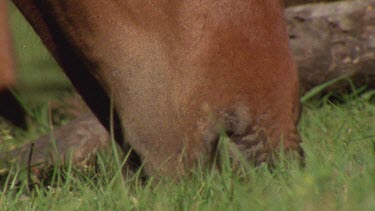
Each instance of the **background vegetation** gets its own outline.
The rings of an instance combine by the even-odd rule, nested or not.
[[[329,93],[321,98],[310,100],[303,105],[303,113],[299,126],[306,155],[305,167],[301,168],[294,161],[285,161],[280,153],[280,161],[271,172],[265,165],[256,168],[244,164],[238,167],[233,167],[226,162],[222,162],[222,172],[206,169],[198,170],[192,177],[183,179],[180,183],[166,180],[157,181],[152,178],[143,183],[136,175],[121,177],[121,162],[107,155],[100,155],[95,169],[77,170],[70,166],[52,169],[49,180],[43,185],[30,188],[28,181],[28,171],[24,169],[11,169],[7,176],[1,177],[0,190],[0,206],[2,210],[93,210],[127,210],[131,209],[180,210],[196,210],[200,209],[217,210],[348,210],[375,210],[375,105],[373,99],[374,91],[354,87],[346,94]],[[30,28],[12,7],[12,24],[17,52],[19,87],[16,92],[29,111],[30,123],[27,131],[16,130],[0,120],[0,129],[3,143],[22,142],[37,136],[49,128],[49,106],[51,101],[58,102],[65,97],[73,96],[71,86]],[[68,118],[64,118],[57,124],[62,124]],[[55,117],[60,112],[51,112]]]

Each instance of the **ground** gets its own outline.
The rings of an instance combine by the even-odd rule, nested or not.
[[[92,210],[128,210],[132,209],[179,210],[196,210],[200,209],[217,210],[375,210],[375,110],[374,91],[358,88],[343,94],[327,94],[318,99],[310,99],[303,103],[303,111],[299,126],[306,158],[304,167],[299,166],[294,160],[285,160],[281,152],[280,161],[271,171],[265,164],[257,168],[244,164],[234,167],[227,162],[222,162],[222,172],[209,169],[198,170],[190,178],[184,178],[180,181],[156,180],[152,178],[144,182],[135,175],[122,177],[121,170],[122,161],[115,156],[99,155],[95,169],[77,170],[70,166],[54,169],[49,180],[43,185],[30,187],[28,183],[28,171],[24,169],[12,169],[8,176],[3,176],[0,185],[0,207],[5,210]],[[69,83],[45,50],[41,46],[38,40],[28,27],[25,27],[21,17],[12,10],[13,24],[20,74],[19,73],[20,88],[15,91],[29,113],[29,127],[26,131],[16,130],[0,120],[0,134],[3,143],[12,145],[34,138],[50,129],[50,115],[54,116],[56,124],[65,124],[73,115],[61,114],[59,109],[50,112],[51,102],[57,102],[64,96],[72,96],[72,90]],[[223,136],[222,143],[227,140]]]

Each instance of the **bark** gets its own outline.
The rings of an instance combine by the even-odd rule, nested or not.
[[[315,4],[290,7],[286,11],[291,44],[299,70],[301,88],[302,92],[310,90],[313,87],[343,75],[349,75],[357,85],[367,84],[371,87],[375,87],[375,0],[356,0],[322,4]],[[330,89],[344,88],[347,83],[340,83]]]
[[[288,7],[298,5],[314,3],[323,3],[328,2],[341,1],[343,0],[284,0],[286,6]]]
[[[109,134],[92,113],[88,113],[47,135],[44,136],[31,143],[22,146],[9,152],[4,152],[0,153],[0,160],[4,166],[2,166],[2,170],[9,168],[9,165],[17,164],[22,167],[30,166],[32,171],[37,173],[57,163],[64,164],[71,161],[75,167],[83,167],[86,165],[90,165],[92,160],[99,149],[109,149],[111,144]]]

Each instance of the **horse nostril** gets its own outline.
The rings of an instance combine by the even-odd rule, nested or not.
[[[269,153],[268,154],[269,150],[267,150],[267,144],[268,140],[265,131],[265,129],[256,125],[248,124],[246,128],[239,133],[236,127],[236,124],[231,124],[232,127],[225,130],[225,133],[228,138],[227,148],[231,162],[234,163],[245,161],[255,165],[259,165],[263,162],[267,161]]]
[[[225,131],[226,136],[230,137],[229,138],[234,135],[234,131],[231,129],[229,129]]]

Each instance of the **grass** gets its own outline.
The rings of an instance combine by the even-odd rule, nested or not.
[[[192,176],[176,183],[168,180],[157,181],[152,178],[143,183],[135,176],[121,177],[121,161],[117,162],[104,155],[99,156],[96,170],[77,170],[70,166],[55,169],[51,172],[52,178],[47,185],[37,187],[31,192],[28,188],[28,175],[26,170],[13,169],[9,177],[5,177],[0,184],[0,206],[2,210],[139,210],[259,210],[375,210],[375,105],[372,99],[373,91],[366,92],[355,90],[350,94],[335,97],[333,102],[325,98],[317,100],[312,97],[315,93],[304,97],[303,114],[299,124],[300,132],[303,139],[303,147],[306,154],[306,166],[300,169],[294,162],[278,162],[271,173],[265,165],[255,168],[244,165],[235,169],[225,163],[222,172],[200,169]],[[49,100],[70,92],[71,86],[47,53],[19,15],[12,9],[12,19],[19,62],[19,73],[20,87],[18,93],[33,114],[34,124],[48,125],[48,109],[46,104]],[[23,133],[16,133],[14,138],[6,127],[0,124],[0,136],[6,137],[6,142],[21,140],[39,135],[45,130],[35,130],[36,126]],[[51,84],[58,88],[51,89]]]
[[[104,210],[154,209],[159,210],[196,210],[200,209],[215,210],[355,210],[375,210],[375,104],[357,97],[337,106],[329,101],[324,102],[318,101],[305,104],[302,118],[300,122],[300,131],[303,138],[303,145],[306,155],[306,166],[302,169],[292,162],[279,162],[271,173],[266,166],[254,167],[233,168],[226,166],[222,172],[212,171],[205,169],[198,170],[192,177],[184,179],[178,183],[166,180],[156,181],[152,178],[143,184],[134,176],[129,176],[123,179],[116,162],[110,160],[105,156],[100,156],[97,171],[79,171],[69,167],[55,170],[55,177],[48,186],[37,187],[34,191],[28,191],[27,184],[26,171],[19,171],[20,184],[14,184],[10,181],[3,184],[2,189],[7,191],[0,192],[0,206],[4,209],[41,210],[48,209],[61,210],[89,210],[93,209]]]
[[[10,8],[12,32],[13,32],[14,45],[16,52],[17,68],[18,92],[24,101],[32,107],[40,105],[45,103],[49,100],[54,99],[56,100],[69,93],[72,91],[72,86],[66,77],[52,58],[52,57],[42,44],[40,40],[15,7],[11,4]]]

